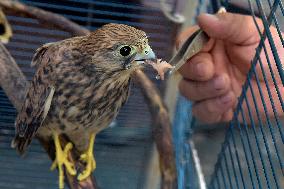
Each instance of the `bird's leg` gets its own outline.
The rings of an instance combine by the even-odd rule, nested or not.
[[[58,167],[59,175],[59,188],[62,189],[64,188],[64,174],[63,165],[65,165],[66,171],[71,175],[76,175],[76,171],[73,164],[68,159],[68,153],[72,148],[73,147],[72,143],[69,143],[62,149],[59,138],[59,135],[55,132],[53,132],[53,137],[55,145],[56,152],[56,156],[54,161],[50,169],[53,170],[57,167]]]
[[[91,134],[89,145],[87,151],[80,156],[80,160],[86,162],[86,167],[84,171],[78,175],[78,180],[80,181],[85,179],[91,174],[94,169],[95,171],[96,166],[96,162],[94,158],[93,151],[94,144],[95,138],[95,134]]]

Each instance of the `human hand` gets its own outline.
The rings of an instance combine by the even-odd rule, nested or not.
[[[183,77],[179,86],[181,94],[194,102],[192,110],[194,116],[207,123],[213,123],[232,120],[233,112],[237,102],[237,98],[241,95],[242,88],[251,65],[251,61],[255,54],[255,50],[261,40],[252,17],[243,15],[228,13],[223,13],[215,15],[203,14],[198,17],[198,25],[208,34],[211,39],[202,50],[181,67],[180,72]],[[276,99],[274,103],[277,110],[283,114],[283,111],[274,86],[265,56],[263,50],[260,55],[268,81],[268,84],[271,89],[272,98]],[[261,70],[260,66],[256,66],[256,72],[261,82],[260,86],[263,92],[264,100],[267,104],[269,116],[273,114],[271,105]],[[276,78],[276,83],[282,93],[281,99],[283,98],[284,90],[281,80],[274,62],[272,53],[268,41],[264,41],[267,48],[269,57],[272,64],[272,69]],[[275,28],[271,27],[270,29],[274,39],[279,55],[284,53],[279,37]],[[187,29],[179,36],[177,43],[179,45],[199,27],[195,26]],[[261,98],[256,99],[261,117],[265,113],[263,107],[258,104],[261,104]],[[259,95],[256,81],[252,78],[252,90]],[[261,31],[263,31],[262,23],[260,19],[256,19]],[[248,95],[249,104],[254,107],[253,101],[251,95]],[[256,118],[255,112],[252,117]],[[246,107],[244,112],[247,113]],[[284,63],[283,57],[282,62]]]

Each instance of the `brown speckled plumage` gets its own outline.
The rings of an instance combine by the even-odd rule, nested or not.
[[[50,138],[53,130],[57,132],[66,134],[80,151],[86,150],[88,143],[90,133],[97,133],[108,126],[115,117],[121,107],[126,101],[128,97],[130,88],[130,78],[134,70],[142,67],[134,62],[134,60],[137,54],[142,53],[148,44],[148,41],[145,33],[132,27],[120,24],[108,24],[87,36],[76,37],[53,43],[49,43],[38,49],[32,61],[32,65],[37,67],[36,73],[32,81],[23,106],[16,119],[16,135],[13,144],[21,154],[24,152],[31,141],[34,135]],[[119,48],[124,45],[135,46],[135,53],[129,56],[124,57],[119,54]],[[49,98],[52,103],[47,103]]]

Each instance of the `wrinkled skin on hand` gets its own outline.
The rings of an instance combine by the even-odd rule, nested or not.
[[[210,40],[201,51],[193,57],[179,70],[183,78],[179,85],[180,91],[187,98],[194,102],[192,110],[194,115],[203,122],[208,123],[212,123],[228,121],[232,119],[234,110],[237,104],[237,99],[240,95],[249,70],[251,66],[251,61],[255,55],[256,49],[260,41],[260,37],[252,17],[238,14],[225,13],[216,15],[203,14],[198,17],[198,26],[191,27],[184,31],[179,37],[177,41],[177,46],[180,46],[182,42],[200,27],[210,36]],[[271,92],[272,99],[274,99],[275,106],[279,113],[283,115],[279,99],[270,72],[264,51],[262,50],[260,55]],[[269,116],[273,115],[273,111],[261,69],[258,63],[255,69],[260,81],[260,87],[263,92],[264,100],[267,106]],[[284,90],[270,47],[268,40],[265,43],[272,66],[277,85],[283,98]],[[256,96],[257,106],[262,117],[265,118],[265,112],[262,105],[256,80],[253,76],[251,80],[252,90]],[[270,31],[274,37],[274,41],[279,55],[284,53],[276,28],[270,26]],[[256,120],[256,114],[254,110],[254,105],[251,93],[249,90],[247,94],[249,105],[253,110],[252,115]],[[244,112],[248,121],[249,119],[246,104],[243,103]],[[263,27],[260,19],[256,19],[261,31],[263,31]],[[283,57],[280,57],[282,63],[284,63]]]

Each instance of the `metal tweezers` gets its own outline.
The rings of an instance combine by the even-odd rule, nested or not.
[[[182,46],[177,52],[171,59],[168,63],[172,65],[174,67],[171,69],[167,71],[169,72],[165,73],[169,76],[179,69],[180,67],[186,63],[186,61],[192,57],[200,51],[209,40],[209,38],[207,34],[203,31],[200,29],[195,32],[184,42]]]
[[[188,58],[189,59],[199,52],[209,40],[209,36],[203,31],[200,29],[195,32],[186,40],[182,46],[172,58],[168,63],[173,66],[173,68],[167,71],[166,75],[169,76],[175,72],[183,65],[187,62]],[[226,9],[223,7],[222,7],[218,10],[217,14],[221,14],[226,13]]]

